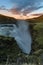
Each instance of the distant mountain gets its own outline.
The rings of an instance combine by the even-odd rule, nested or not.
[[[8,17],[8,16],[5,16],[0,14],[0,24],[15,24],[17,22],[17,19],[13,18],[13,17]],[[39,17],[36,18],[32,18],[32,19],[26,19],[26,21],[29,21],[30,23],[43,23],[43,15]],[[18,20],[19,20],[19,19]]]
[[[15,24],[17,20],[11,17],[5,16],[0,14],[0,24]]]
[[[43,15],[41,16],[36,18],[28,19],[26,20],[29,21],[31,23],[43,23]]]

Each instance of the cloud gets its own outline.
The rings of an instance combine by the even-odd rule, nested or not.
[[[8,11],[12,12],[12,14],[19,14],[19,10],[15,9],[17,8],[12,8]]]
[[[28,13],[32,11],[37,10],[41,8],[43,8],[43,2],[38,2],[40,3],[35,2],[33,5],[29,5],[24,8],[21,9],[21,12],[28,12]]]
[[[43,0],[40,1],[40,0],[10,0],[14,4],[14,7],[12,7],[11,11],[14,15],[15,13],[23,13],[24,15],[28,13],[30,13],[36,10],[38,10],[38,9],[43,8]],[[15,11],[16,11],[16,12]],[[14,12],[15,12],[15,13]]]
[[[36,17],[42,15],[43,15],[43,8],[39,8],[41,9],[38,9],[26,14],[27,16],[31,16],[30,15],[35,17],[36,15]]]
[[[24,15],[23,17],[25,18],[25,16],[30,14],[30,15],[32,14],[34,16],[34,14],[36,14],[35,16],[38,16],[38,14],[42,14],[43,13],[43,0],[9,0],[10,1],[9,4],[8,3],[6,0],[7,4],[0,6],[0,8],[1,10],[7,10],[8,12],[10,12],[13,17],[14,15],[19,15],[21,16]],[[3,3],[2,3],[3,4]],[[8,4],[8,5],[7,5]],[[5,13],[5,12],[4,12]],[[9,14],[8,14],[9,15]],[[16,17],[16,16],[15,16]],[[18,16],[19,17],[19,16]]]
[[[5,10],[6,9],[4,5],[0,6],[1,11],[2,10]]]

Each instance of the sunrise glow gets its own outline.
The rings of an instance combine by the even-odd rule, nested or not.
[[[26,15],[16,14],[12,14],[12,13],[5,10],[0,10],[0,14],[11,17],[18,19],[25,19],[23,20],[28,19],[39,17],[39,15],[37,16],[30,14],[32,15],[28,15],[24,16]]]

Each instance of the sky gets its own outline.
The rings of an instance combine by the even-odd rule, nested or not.
[[[32,17],[33,14],[39,14],[42,15],[43,14],[43,0],[0,0],[0,14],[3,14],[7,16],[7,15],[12,17],[13,16],[13,17],[16,17],[16,18],[22,16],[22,19],[24,15],[24,18],[26,18],[27,16],[31,16],[30,18]],[[29,18],[29,17],[28,17]]]

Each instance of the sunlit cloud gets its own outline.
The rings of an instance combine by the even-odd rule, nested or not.
[[[25,19],[23,20],[28,19],[39,17],[39,15],[37,16],[38,15],[33,15],[31,14],[27,16],[26,14],[26,16],[19,14],[11,14],[13,13],[6,11],[8,10],[0,10],[0,14],[11,17],[18,19]]]
[[[43,15],[43,8],[39,8],[41,9],[38,9],[28,14],[39,14]]]
[[[43,15],[43,0],[0,0],[0,14],[2,14],[6,16],[13,17],[17,19],[27,19],[37,17],[40,15]]]

